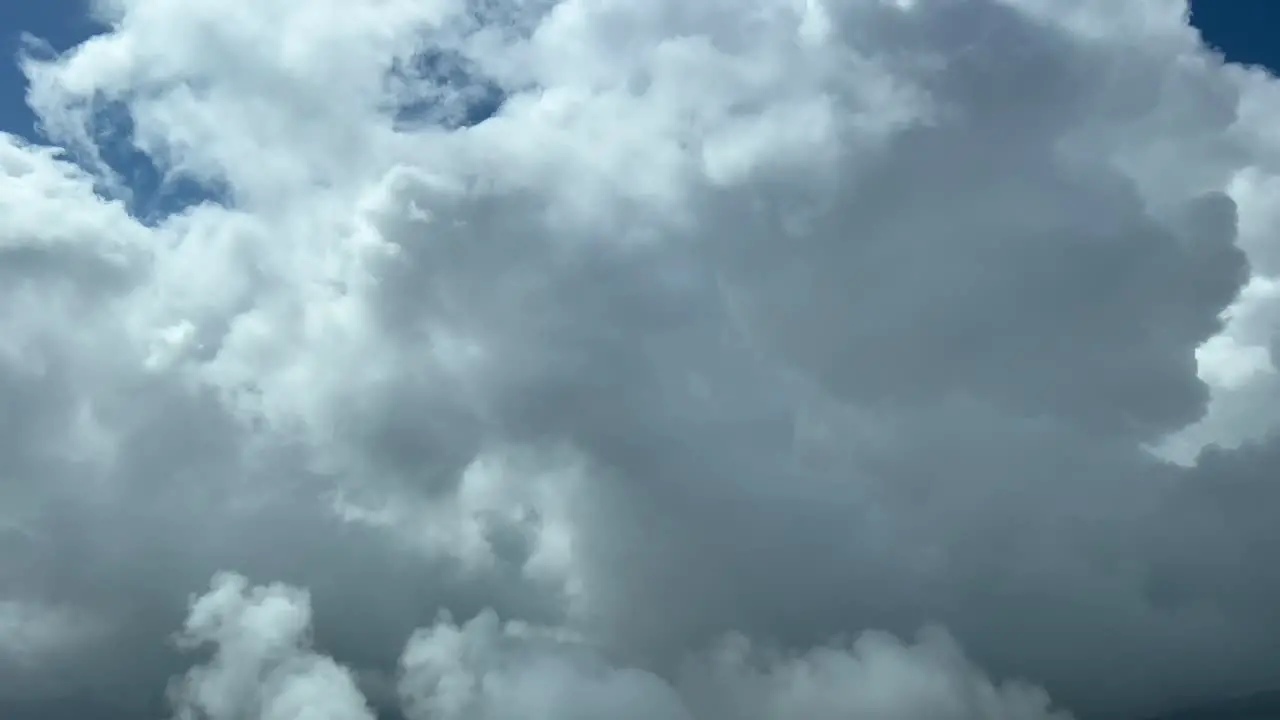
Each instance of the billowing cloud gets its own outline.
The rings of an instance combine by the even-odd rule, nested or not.
[[[23,61],[45,145],[0,137],[0,458],[0,709],[5,717],[151,713],[221,720],[553,717],[1014,719],[1119,716],[1272,685],[1280,653],[1274,507],[1276,251],[1280,84],[1262,70],[1230,66],[1201,43],[1178,0],[1060,3],[1037,0],[520,0],[218,0],[113,0],[96,4],[102,32],[62,55],[33,48]],[[140,198],[139,167],[160,177],[160,191]]]
[[[265,720],[304,717],[322,717],[346,720],[372,720],[373,716],[358,688],[354,676],[328,658],[309,652],[306,646],[311,620],[309,601],[304,591],[281,586],[254,588],[250,593],[242,577],[219,575],[210,592],[193,603],[179,642],[188,647],[216,646],[212,659],[205,665],[193,669],[171,689],[178,718],[223,718],[259,717]]]
[[[412,635],[403,653],[396,690],[406,718],[454,720],[521,718],[653,718],[683,720],[695,717],[936,718],[1006,717],[1053,720],[1070,716],[1049,709],[1044,691],[1017,683],[995,686],[973,668],[946,633],[932,629],[911,646],[885,634],[867,633],[851,645],[817,648],[797,658],[756,652],[744,637],[729,637],[717,649],[689,662],[673,685],[645,670],[615,667],[582,639],[551,629],[501,621],[489,610],[459,626],[446,615]],[[180,643],[188,647],[215,646],[211,660],[193,669],[169,688],[179,718],[331,718],[335,720],[373,720],[353,673],[310,648],[311,606],[306,592],[282,585],[250,588],[244,577],[220,574],[209,592],[193,601]]]

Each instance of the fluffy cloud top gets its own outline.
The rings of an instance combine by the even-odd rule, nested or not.
[[[815,649],[798,658],[756,654],[745,637],[730,637],[716,650],[688,663],[673,686],[647,670],[614,667],[583,639],[520,623],[503,623],[489,610],[459,626],[447,616],[412,635],[401,657],[397,691],[408,720],[497,720],[521,718],[689,720],[696,717],[839,719],[849,717],[966,719],[975,718],[1066,719],[1067,713],[1050,711],[1044,692],[1018,684],[995,686],[971,666],[946,633],[933,629],[909,647],[888,635],[869,632],[851,645]],[[220,574],[207,594],[193,601],[181,641],[185,646],[215,645],[212,660],[191,670],[170,691],[179,718],[373,720],[352,673],[309,648],[311,604],[306,592],[279,585],[250,588],[244,577]]]
[[[101,33],[60,55],[31,46],[23,62],[46,145],[0,135],[0,716],[16,717],[172,715],[180,720],[601,718],[978,720],[1113,717],[1280,684],[1280,547],[1276,371],[1280,198],[1280,83],[1264,71],[1225,64],[1191,29],[1181,0],[1058,3],[1046,0],[101,0]],[[145,162],[164,180],[157,198],[139,198],[130,177]]]

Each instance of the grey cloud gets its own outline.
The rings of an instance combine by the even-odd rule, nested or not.
[[[471,28],[518,8],[489,8],[430,35],[508,96],[495,118],[463,129],[399,128],[361,83],[393,68],[429,21],[410,3],[364,4],[352,15],[270,1],[236,23],[143,0],[130,0],[115,31],[37,70],[42,112],[56,119],[84,93],[109,92],[148,117],[148,143],[239,191],[235,209],[209,205],[149,229],[107,210],[100,233],[126,239],[132,272],[98,286],[73,255],[47,254],[40,276],[0,255],[0,268],[44,289],[64,285],[93,298],[93,313],[55,304],[8,315],[24,350],[59,359],[42,371],[6,358],[0,372],[9,476],[0,496],[25,512],[5,541],[3,596],[82,611],[108,629],[40,664],[54,691],[0,694],[15,709],[82,692],[95,707],[155,708],[167,676],[184,677],[171,699],[180,717],[276,719],[305,709],[353,720],[399,700],[408,719],[638,716],[666,718],[1056,718],[1045,693],[1086,717],[1118,716],[1268,685],[1277,656],[1269,483],[1275,440],[1206,452],[1183,468],[1149,450],[1204,415],[1215,392],[1200,376],[1195,350],[1230,325],[1223,315],[1250,276],[1257,210],[1231,180],[1271,146],[1241,131],[1246,101],[1260,93],[1158,12],[1128,36],[1089,30],[1088,19],[1025,2],[825,3],[800,12],[773,0],[693,6],[665,2],[528,4],[521,27]],[[251,18],[270,19],[290,53],[241,55],[284,88],[266,105],[257,80],[164,43],[158,17],[179,37],[257,43]],[[334,87],[360,90],[281,136],[323,89],[306,64],[326,42],[355,58]],[[182,659],[168,642],[189,595],[225,569],[188,618],[186,637],[214,655]],[[151,53],[145,82],[129,74],[141,46]],[[89,227],[77,252],[109,256]],[[87,191],[60,212],[104,207]],[[342,138],[336,161],[314,137]],[[26,683],[0,663],[0,685]]]

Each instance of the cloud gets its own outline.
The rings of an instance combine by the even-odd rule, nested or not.
[[[753,649],[745,638],[731,637],[714,651],[691,661],[675,686],[644,670],[614,667],[582,640],[551,629],[501,621],[488,610],[459,626],[447,616],[412,634],[401,658],[397,691],[406,717],[469,720],[509,718],[591,718],[794,717],[835,718],[863,715],[890,718],[1010,717],[1056,719],[1070,716],[1050,710],[1044,691],[1019,684],[995,686],[970,665],[946,633],[932,629],[911,646],[883,634],[867,633],[851,645],[814,649],[801,657],[771,656]],[[220,574],[207,594],[193,600],[180,643],[187,647],[215,646],[213,657],[170,687],[178,718],[279,718],[312,717],[363,720],[373,717],[352,672],[310,648],[311,607],[307,592],[281,585],[251,587],[242,576]]]
[[[1226,64],[1201,43],[1177,0],[1072,5],[1026,0],[832,0],[357,2],[115,0],[98,4],[103,31],[65,54],[22,61],[47,145],[0,137],[0,387],[6,481],[0,485],[0,606],[22,621],[0,622],[1,645],[28,649],[19,664],[0,654],[3,713],[365,718],[375,712],[479,719],[529,713],[669,717],[1050,718],[1055,711],[1033,683],[1082,716],[1117,716],[1275,684],[1277,575],[1273,568],[1274,366],[1274,77]],[[174,197],[158,216],[133,214],[119,144],[146,157],[169,183],[197,183],[202,201]],[[213,578],[180,636],[213,657],[185,657],[169,642],[188,597]]]
[[[205,665],[191,670],[172,689],[177,718],[223,718],[255,717],[272,720],[305,716],[352,720],[373,720],[373,715],[356,685],[354,676],[330,659],[307,651],[306,645],[312,617],[306,592],[279,585],[249,589],[243,577],[220,575],[215,578],[211,591],[194,602],[179,640],[182,645],[196,648],[211,644],[217,646],[213,658]]]

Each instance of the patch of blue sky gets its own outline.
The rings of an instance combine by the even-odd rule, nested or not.
[[[504,91],[495,83],[481,76],[473,65],[456,51],[440,48],[429,48],[393,68],[388,81],[395,97],[394,121],[399,128],[410,129],[426,125],[453,128],[477,125],[497,113],[506,98]]]
[[[1227,60],[1243,64],[1265,66],[1274,73],[1280,71],[1280,3],[1275,0],[1191,0],[1191,21],[1200,31],[1206,43],[1223,53]]]
[[[0,53],[4,56],[0,66],[0,130],[34,141],[40,141],[35,116],[26,102],[26,80],[19,65],[18,58],[24,47],[23,37],[27,35],[38,37],[56,51],[69,49],[101,30],[90,18],[86,0],[12,0],[0,3]]]
[[[89,0],[41,0],[28,2],[0,2],[0,50],[5,56],[0,65],[0,130],[23,138],[32,143],[59,145],[56,138],[45,132],[38,117],[27,102],[27,80],[21,68],[21,57],[25,54],[47,59],[72,48],[103,30],[89,13]],[[132,118],[121,104],[99,103],[93,107],[93,139],[100,162],[112,171],[118,184],[104,180],[99,189],[104,196],[124,202],[131,213],[142,222],[153,223],[185,208],[207,201],[217,202],[224,199],[217,189],[165,172],[133,143]],[[68,152],[68,156],[99,176],[91,159]]]

